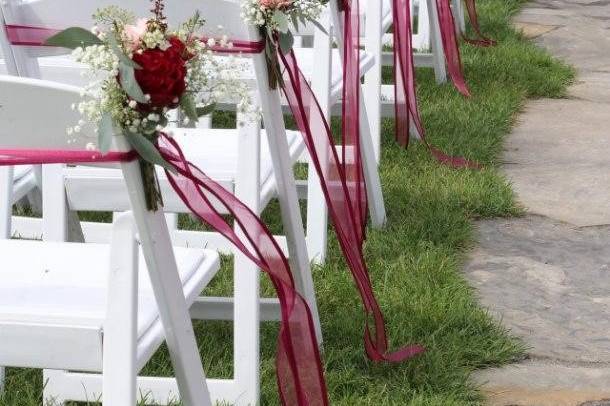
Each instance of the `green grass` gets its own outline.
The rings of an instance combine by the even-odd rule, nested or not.
[[[381,171],[388,214],[388,225],[383,231],[369,230],[365,251],[375,289],[385,315],[392,344],[421,343],[428,348],[423,356],[400,365],[373,364],[365,358],[362,342],[363,319],[357,295],[333,236],[327,264],[314,272],[325,340],[323,360],[332,405],[376,405],[452,406],[478,404],[482,397],[468,377],[474,369],[504,364],[524,356],[524,347],[478,306],[473,292],[459,273],[468,249],[474,244],[473,219],[521,215],[510,186],[498,170],[503,140],[526,98],[563,97],[574,72],[527,41],[508,26],[509,17],[525,2],[521,0],[480,0],[480,8],[483,30],[500,41],[498,47],[485,49],[462,45],[466,76],[474,97],[465,100],[450,84],[436,86],[431,70],[418,70],[420,106],[430,141],[448,153],[465,156],[485,165],[483,171],[452,170],[435,163],[420,145],[414,144],[405,152],[392,141],[392,120],[385,121]],[[231,325],[223,322],[198,322],[196,327],[206,371],[211,376],[226,377],[231,375]],[[0,406],[32,406],[40,404],[42,381],[41,372],[9,368],[6,394],[0,401]],[[262,329],[262,405],[278,405],[273,363],[277,324],[265,323]],[[169,375],[171,370],[166,352],[162,349],[146,368],[145,373]],[[222,275],[210,289],[211,294],[230,293],[230,260],[225,258]],[[277,205],[271,205],[264,218],[277,229]]]

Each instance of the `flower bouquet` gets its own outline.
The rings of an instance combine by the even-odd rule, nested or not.
[[[162,157],[156,147],[156,142],[169,120],[169,113],[176,110],[186,124],[196,122],[200,116],[210,114],[214,109],[216,102],[222,99],[238,99],[238,109],[247,110],[251,104],[247,87],[238,79],[240,70],[246,69],[244,63],[233,57],[218,58],[212,53],[215,47],[232,47],[225,37],[204,39],[198,34],[206,22],[198,13],[174,31],[169,28],[164,12],[163,0],[154,0],[151,18],[136,19],[133,14],[116,6],[112,6],[98,10],[93,17],[96,24],[91,30],[73,27],[60,32],[47,40],[47,44],[73,49],[73,58],[87,66],[91,81],[83,90],[83,101],[72,107],[84,116],[77,125],[68,129],[68,134],[78,133],[86,123],[93,124],[98,138],[96,147],[104,154],[109,150],[113,134],[123,134],[139,156],[148,209],[155,212],[163,203],[154,166],[159,165],[170,171],[174,170]]]
[[[277,52],[288,53],[293,47],[294,39],[290,29],[290,23],[298,31],[300,22],[303,26],[309,22],[317,26],[324,31],[324,29],[317,21],[325,6],[323,0],[244,0],[242,4],[242,18],[247,22],[258,27],[265,42],[265,55],[267,62],[270,88],[275,89],[282,83],[282,76]]]

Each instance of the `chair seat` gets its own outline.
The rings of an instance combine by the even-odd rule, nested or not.
[[[0,245],[3,265],[0,274],[0,365],[31,367],[41,367],[98,371],[101,366],[101,361],[104,320],[106,312],[107,282],[109,270],[110,246],[105,244],[56,243],[24,240],[1,240]],[[219,268],[219,258],[217,252],[198,249],[176,248],[175,254],[187,304],[192,304],[197,296],[212,278]],[[159,322],[159,316],[143,255],[139,254],[138,337],[141,338]],[[45,360],[46,365],[41,365],[40,360]]]
[[[204,171],[208,176],[232,192],[237,173],[238,139],[236,129],[172,129],[175,138],[180,145],[187,159]],[[96,206],[98,210],[123,211],[131,209],[120,170],[85,167],[65,168],[66,190],[70,207],[74,210],[87,210]],[[262,200],[266,202],[275,190],[275,179],[273,175],[273,166],[266,134],[262,130],[261,137],[261,178]],[[171,212],[187,212],[187,208],[173,191],[160,167],[158,171],[166,209]],[[287,131],[287,138],[292,162],[296,162],[301,155],[305,147],[302,137],[297,131]],[[92,180],[96,180],[95,187],[91,187]]]

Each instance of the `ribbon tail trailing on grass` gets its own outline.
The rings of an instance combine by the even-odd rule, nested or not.
[[[483,47],[489,47],[497,45],[496,41],[485,36],[482,32],[479,23],[478,19],[478,15],[476,7],[476,0],[464,0],[466,5],[467,10],[470,22],[473,29],[478,38],[474,39],[465,37],[465,34],[462,34],[463,40],[473,45]]]
[[[438,162],[454,168],[480,168],[479,164],[470,161],[462,157],[454,157],[446,154],[433,146],[427,141],[418,106],[416,91],[415,71],[412,42],[411,17],[410,13],[409,0],[393,0],[394,69],[395,85],[395,134],[397,142],[404,147],[408,146],[410,138],[410,120],[413,120],[413,124],[422,142]]]
[[[302,134],[320,180],[339,243],[362,299],[365,313],[365,349],[370,360],[378,361],[401,362],[423,352],[424,348],[418,345],[407,346],[395,352],[389,352],[384,320],[382,313],[373,292],[368,270],[363,256],[361,227],[355,214],[357,210],[349,196],[349,190],[353,181],[348,180],[333,140],[331,131],[310,87],[298,67],[294,53],[280,55],[285,72],[285,86],[283,90],[294,116],[298,128]],[[325,160],[319,157],[328,157]]]

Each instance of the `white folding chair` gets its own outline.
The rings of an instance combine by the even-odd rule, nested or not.
[[[381,131],[381,117],[394,117],[394,90],[393,85],[383,85],[381,81],[381,74],[383,66],[393,66],[393,52],[384,51],[384,46],[392,46],[393,41],[392,34],[387,33],[393,22],[392,15],[392,0],[384,0],[376,1],[366,0],[361,2],[361,7],[364,12],[365,37],[363,43],[366,51],[383,62],[367,72],[363,89],[371,123],[373,144],[376,159],[379,163],[380,155]],[[420,50],[414,54],[416,67],[433,67],[437,83],[443,83],[447,81],[447,72],[439,22],[435,0],[420,0],[411,2],[412,26],[417,16],[417,29],[413,39],[414,48]]]
[[[7,238],[11,232],[11,215],[13,205],[25,197],[29,197],[30,204],[37,210],[40,210],[40,198],[36,191],[40,192],[42,175],[40,167],[28,166],[20,166],[15,168],[7,167],[0,170],[0,176],[5,177],[10,180],[11,187],[7,187],[0,196],[0,238]],[[12,54],[10,48],[6,39],[4,30],[0,29],[0,74],[7,73],[14,75],[18,75]],[[0,12],[0,26],[4,26],[1,13]],[[2,56],[6,54],[6,59]]]
[[[100,373],[104,404],[114,406],[133,406],[136,401],[136,375],[165,338],[167,343],[184,404],[209,406],[211,401],[187,308],[219,270],[219,256],[213,250],[173,248],[163,214],[147,212],[138,162],[133,161],[119,165],[129,193],[132,214],[128,213],[116,219],[110,244],[92,244],[10,240],[0,240],[3,264],[0,274],[0,364],[18,367],[75,370],[86,377],[86,372]],[[79,99],[79,88],[31,79],[0,76],[0,148],[56,150],[85,149],[87,136],[68,144],[64,128],[79,117],[67,107]],[[116,136],[114,147],[116,151],[129,151],[126,140]]]
[[[173,129],[174,136],[182,145],[188,158],[259,213],[275,195],[279,200],[285,236],[278,237],[278,241],[287,250],[298,289],[307,299],[315,321],[320,342],[321,335],[292,166],[304,149],[300,133],[285,130],[278,93],[270,91],[266,83],[266,69],[261,54],[252,57],[260,104],[264,114],[265,132],[257,123],[231,130],[207,129]],[[258,402],[260,382],[258,332],[260,320],[276,320],[280,317],[277,299],[260,299],[259,294],[259,270],[246,258],[234,250],[218,233],[177,230],[172,233],[173,244],[213,248],[235,256],[234,291],[238,299],[199,297],[191,308],[191,316],[196,319],[234,320],[234,379],[220,381],[215,397],[236,404],[252,404]],[[79,210],[122,211],[129,208],[120,172],[96,168],[47,165],[43,169],[44,239],[64,241],[68,235],[66,215]],[[3,9],[8,23],[40,26],[42,20],[47,27],[88,26],[91,13],[101,5],[99,0],[82,1],[77,4],[67,0],[65,8],[56,0],[40,0],[29,3],[11,3]],[[194,0],[189,2],[183,1],[180,8],[167,8],[169,21],[184,21],[198,6],[210,27],[222,24],[226,35],[242,40],[251,34],[239,17],[239,4],[229,1]],[[84,376],[65,371],[50,371],[44,374],[47,381],[45,396],[54,396],[64,400],[84,400],[99,392],[101,377],[86,375],[87,391],[83,391]],[[175,384],[160,380],[148,380],[143,388],[157,403],[166,402],[176,391]],[[63,51],[30,47],[12,47],[16,54],[20,52],[27,65],[37,67],[40,56],[57,54]],[[185,212],[189,211],[171,190],[164,176],[160,173],[166,212]],[[103,225],[92,223],[83,226],[85,234],[92,233],[103,240],[109,234]],[[126,6],[145,15],[149,7],[147,0],[131,0]],[[57,13],[68,8],[70,13]]]

